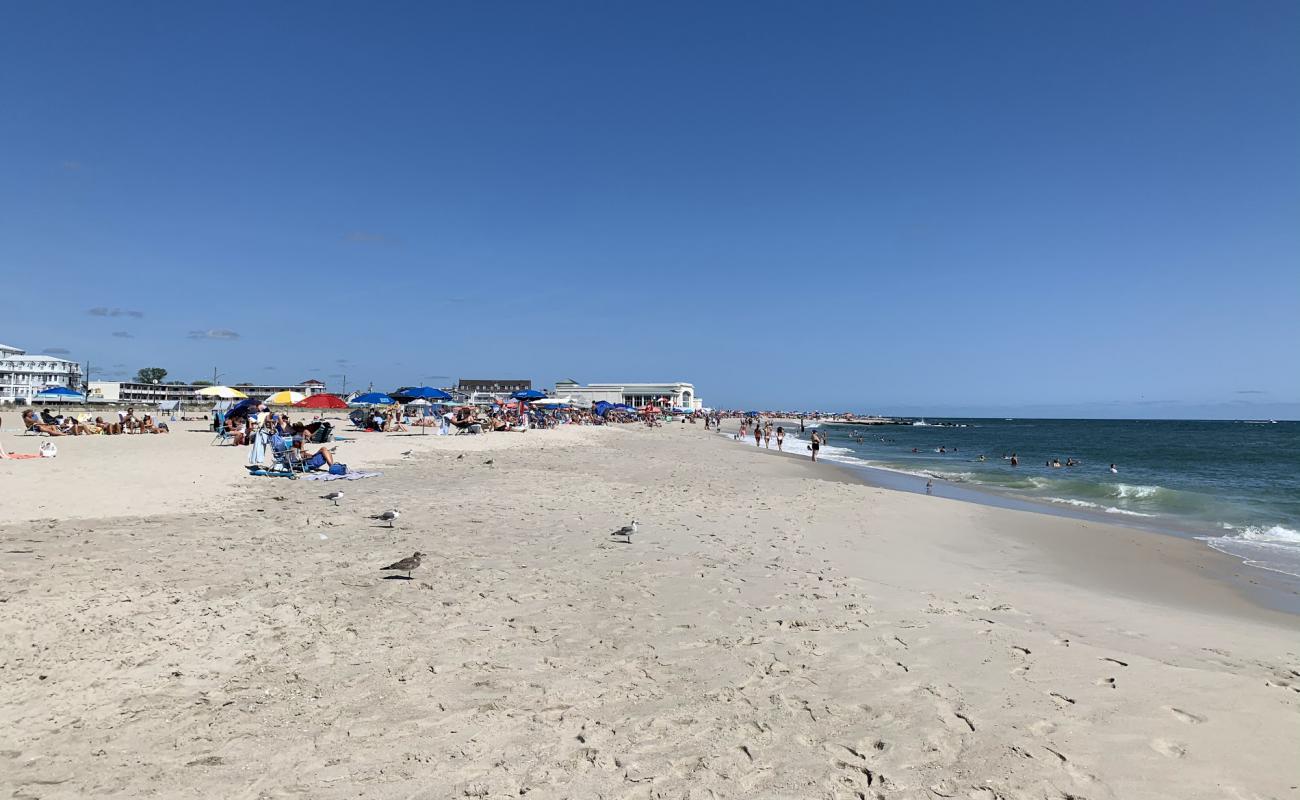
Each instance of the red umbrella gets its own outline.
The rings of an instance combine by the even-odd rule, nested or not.
[[[649,414],[658,414],[662,412],[658,407],[654,406],[646,406],[641,409],[642,413]]]
[[[348,407],[346,402],[334,395],[321,393],[310,396],[305,399],[294,404],[294,407],[321,409],[344,409]]]

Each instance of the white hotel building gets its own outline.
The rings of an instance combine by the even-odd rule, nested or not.
[[[583,407],[601,401],[626,404],[635,407],[666,404],[670,406],[700,410],[703,406],[692,383],[681,382],[659,383],[601,383],[581,385],[576,380],[556,381],[555,396],[571,398]]]
[[[29,355],[22,349],[0,344],[0,403],[29,403],[31,397],[45,389],[57,386],[82,391],[82,372],[80,364],[74,361],[47,355]]]

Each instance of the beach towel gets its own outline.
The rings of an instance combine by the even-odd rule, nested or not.
[[[31,454],[21,453],[9,453],[0,445],[0,460],[19,460],[38,459],[42,457],[39,453]]]
[[[280,470],[274,470],[261,467],[249,468],[249,474],[254,476],[280,477],[293,479],[297,476],[292,472]]]
[[[264,460],[268,437],[268,433],[263,429],[256,432],[248,458],[248,464],[253,465],[261,465]]]
[[[308,473],[299,477],[304,480],[327,481],[338,480],[355,480],[382,476],[383,472],[369,472],[355,471],[344,474],[316,473]]]

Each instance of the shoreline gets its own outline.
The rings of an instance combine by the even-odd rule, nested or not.
[[[1158,536],[1179,542],[1173,557],[1200,576],[1206,575],[1228,587],[1239,597],[1258,608],[1290,616],[1300,616],[1300,580],[1290,574],[1256,566],[1206,544],[1201,533],[1180,530],[1084,510],[1012,497],[979,487],[970,487],[935,478],[935,487],[944,486],[947,491],[930,495],[925,492],[925,478],[898,470],[850,463],[823,456],[818,463],[829,465],[849,479],[874,488],[1010,512],[1083,523],[1087,531],[1101,530],[1130,547],[1146,544],[1141,540],[1129,540],[1131,536]],[[728,438],[735,432],[736,420],[727,420],[731,429],[717,434],[722,441],[766,453],[796,459],[812,466],[811,459],[800,453],[762,448]],[[797,426],[798,420],[773,418],[773,423]],[[1099,564],[1095,579],[1105,577],[1105,565]],[[785,442],[807,443],[793,434]],[[1061,544],[1070,552],[1075,550],[1067,540]],[[1125,536],[1118,536],[1112,529],[1125,532]]]

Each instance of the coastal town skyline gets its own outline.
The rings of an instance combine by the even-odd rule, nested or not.
[[[899,414],[1294,418],[1300,415],[1300,374],[1290,369],[1300,309],[1300,163],[1299,56],[1292,44],[1300,19],[1295,6],[1251,2],[1245,8],[1102,4],[1065,22],[1056,7],[947,8],[941,22],[917,8],[840,6],[790,11],[762,3],[692,7],[621,8],[568,17],[538,6],[395,8],[379,15],[338,8],[14,8],[0,61],[9,75],[0,197],[0,260],[7,276],[58,287],[52,301],[10,304],[6,343],[92,365],[103,379],[125,379],[149,365],[191,381],[217,370],[234,382],[319,380],[391,387],[439,375],[517,373],[538,381],[695,380],[718,406],[841,408]]]

